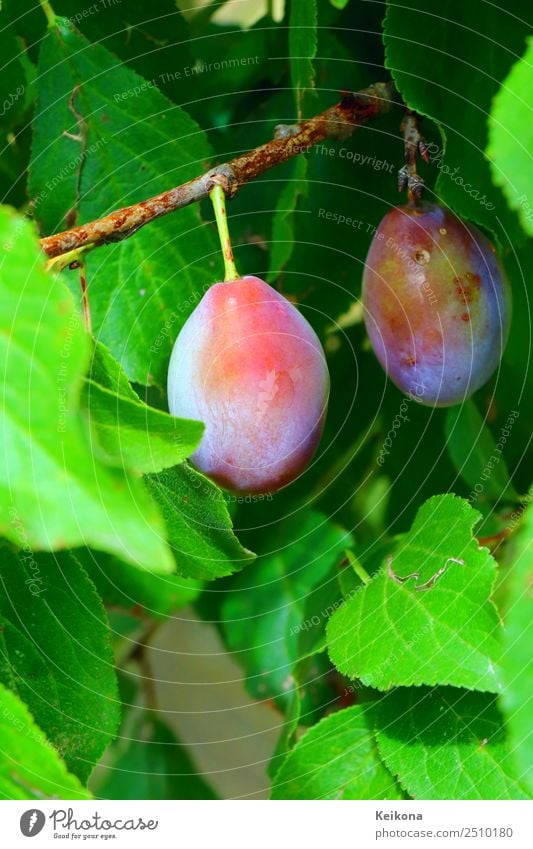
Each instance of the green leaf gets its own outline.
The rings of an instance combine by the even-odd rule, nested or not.
[[[403,788],[417,799],[457,800],[474,799],[496,800],[503,799],[526,799],[527,795],[516,780],[509,747],[494,696],[487,694],[462,691],[450,687],[434,688],[401,688],[383,698],[370,712],[375,722],[379,752],[388,769],[395,775]]]
[[[334,8],[341,10],[345,8],[348,4],[349,0],[330,0],[331,3]]]
[[[25,55],[23,45],[15,35],[10,25],[6,25],[4,18],[0,30],[0,53],[2,57],[2,72],[0,76],[0,120],[2,127],[7,128],[15,126],[22,117],[28,104],[31,76],[31,64]]]
[[[72,772],[85,782],[93,767],[115,734],[120,722],[120,709],[106,615],[94,586],[72,553],[34,555],[29,550],[16,555],[5,546],[1,548],[0,570],[0,680],[13,689],[28,706],[37,722]]]
[[[271,282],[276,279],[290,258],[294,247],[294,224],[293,220],[299,197],[307,194],[307,159],[303,156],[298,156],[295,162],[292,176],[286,182],[279,196],[273,220],[269,270],[267,280]]]
[[[508,597],[506,601],[507,610],[505,615],[502,654],[500,661],[503,673],[504,685],[500,700],[500,706],[505,717],[518,773],[533,794],[533,734],[531,728],[531,714],[533,687],[533,659],[531,648],[533,641],[533,509],[530,504],[525,514],[521,528],[514,541],[515,561],[509,576]]]
[[[79,394],[89,355],[89,341],[70,295],[60,279],[45,273],[40,250],[30,224],[3,208],[0,212],[0,238],[3,248],[0,270],[0,359],[2,363],[3,411],[0,475],[0,533],[23,547],[29,545],[36,549],[61,549],[87,544],[113,553],[137,566],[155,571],[168,572],[174,569],[173,559],[164,541],[164,531],[160,514],[141,480],[103,465],[92,456],[85,422],[78,410]]]
[[[289,35],[289,48],[291,60],[291,75],[292,85],[295,92],[298,120],[303,119],[303,106],[305,95],[314,88],[315,80],[315,72],[313,64],[317,49],[317,5],[316,0],[291,0],[290,8]]]
[[[475,500],[482,494],[488,498],[496,501],[503,497],[509,499],[516,498],[517,494],[511,482],[502,451],[504,443],[496,444],[473,400],[469,399],[459,406],[452,407],[446,412],[445,429],[448,450],[457,471],[473,490],[469,500]]]
[[[30,189],[35,216],[46,234],[76,223],[83,223],[176,186],[201,173],[211,154],[203,132],[185,112],[165,98],[152,82],[144,80],[113,57],[101,44],[91,45],[66,18],[58,18],[42,42],[37,83],[39,95],[30,172]],[[165,383],[169,356],[175,336],[215,276],[215,242],[211,229],[202,224],[196,203],[167,218],[154,222],[131,238],[88,256],[88,281],[92,321],[97,334],[123,366],[129,378],[141,383]],[[214,269],[206,275],[206,263]]]
[[[204,428],[202,423],[174,417],[160,410],[150,407],[131,396],[133,390],[125,388],[127,379],[118,362],[112,360],[111,355],[107,351],[104,363],[96,364],[96,373],[91,372],[83,386],[82,401],[92,432],[93,448],[100,458],[111,464],[144,473],[156,472],[181,462],[193,453],[199,444]],[[104,346],[97,344],[94,358],[100,357]],[[108,370],[114,367],[115,373],[111,374]]]
[[[169,542],[173,550],[179,575],[200,580],[210,580],[230,574],[241,569],[254,558],[254,554],[241,546],[234,534],[225,499],[233,497],[224,493],[206,477],[195,470],[186,462],[174,468],[146,478],[149,489],[158,503],[165,520]]]
[[[501,688],[497,669],[499,618],[490,598],[496,574],[495,563],[487,549],[480,549],[471,532],[480,517],[467,502],[452,495],[431,497],[419,510],[413,525],[384,569],[339,609],[330,619],[327,630],[328,647],[332,661],[343,674],[381,690],[387,690],[396,685],[451,684],[482,690],[497,691]]]
[[[103,799],[144,799],[148,800],[215,799],[216,795],[207,783],[197,773],[184,745],[178,741],[167,726],[154,714],[138,713],[133,723],[109,751],[107,767],[102,773],[103,779],[96,783],[95,791]]]
[[[174,575],[160,575],[137,569],[114,557],[87,549],[75,549],[75,557],[80,561],[94,583],[99,594],[106,604],[132,611],[138,616],[140,614],[156,618],[160,617],[164,618],[195,600],[202,589],[202,582]]]
[[[284,706],[293,685],[293,670],[301,656],[300,641],[305,629],[314,625],[306,620],[306,602],[310,593],[323,591],[329,581],[336,583],[335,575],[330,575],[332,569],[340,560],[345,547],[351,543],[350,535],[318,512],[307,511],[304,515],[285,519],[278,533],[271,534],[264,553],[259,555],[256,564],[237,578],[232,585],[232,591],[223,603],[222,612],[227,643],[246,672],[248,690],[254,698],[277,697]],[[323,627],[329,611],[322,608],[320,619]]]
[[[15,694],[0,684],[0,748],[2,755],[0,762],[0,797],[4,799],[65,799],[74,800],[90,798],[90,794],[84,789],[75,776],[69,774],[63,762],[48,742],[45,736],[35,723],[27,708]]]
[[[489,121],[489,143],[487,152],[495,185],[501,186],[511,208],[517,211],[524,231],[529,235],[533,235],[533,171],[531,167],[531,151],[533,147],[533,38],[528,38],[526,54],[512,68],[494,99]]]
[[[441,127],[442,145],[432,144],[430,149],[433,165],[429,174],[439,173],[435,189],[438,200],[449,206],[459,215],[491,230],[507,241],[521,235],[515,217],[509,210],[501,192],[491,184],[489,164],[484,155],[487,142],[487,119],[493,98],[516,56],[523,52],[524,29],[522,0],[510,0],[503,9],[480,0],[458,3],[454,0],[441,0],[437,14],[429,8],[426,0],[388,0],[384,29],[386,56],[385,65],[390,71],[402,96],[411,108],[438,121]]]
[[[272,794],[274,800],[289,799],[351,799],[396,800],[404,797],[394,779],[380,760],[373,734],[362,706],[356,705],[328,716],[308,731],[288,756],[275,778]]]

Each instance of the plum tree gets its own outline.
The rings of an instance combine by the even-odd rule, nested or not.
[[[447,406],[459,403],[483,385],[495,370],[501,358],[508,332],[510,305],[510,292],[504,271],[489,240],[475,227],[464,223],[450,211],[436,204],[424,203],[393,208],[381,221],[367,256],[363,278],[363,302],[367,331],[376,355],[389,376],[399,389],[427,405]]]
[[[239,492],[258,492],[275,491],[297,477],[311,460],[321,437],[329,392],[329,376],[321,344],[308,322],[288,300],[259,278],[248,276],[212,285],[183,327],[174,345],[168,375],[169,408],[173,415],[201,420],[207,425],[201,444],[191,459],[197,468],[228,489]]]

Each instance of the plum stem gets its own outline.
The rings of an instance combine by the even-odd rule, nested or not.
[[[208,194],[214,209],[219,238],[223,254],[225,273],[224,282],[233,281],[239,277],[234,260],[233,251],[230,238],[226,210],[226,197],[224,189],[219,182],[215,182],[215,184]]]
[[[41,239],[41,248],[50,257],[56,257],[83,246],[99,247],[128,238],[149,222],[190,204],[201,201],[208,196],[215,180],[223,176],[227,182],[226,196],[233,196],[244,185],[266,171],[304,153],[327,138],[344,140],[358,127],[388,112],[392,105],[402,105],[393,82],[374,84],[356,93],[345,93],[340,102],[300,124],[294,133],[275,138],[174,188],[130,206],[115,211],[101,218],[66,231]]]

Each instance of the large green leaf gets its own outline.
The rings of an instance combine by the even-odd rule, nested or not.
[[[504,8],[478,0],[460,3],[455,0],[442,0],[437,11],[429,7],[425,0],[388,0],[384,29],[386,63],[403,97],[411,108],[440,122],[442,129],[442,145],[431,146],[433,170],[438,169],[436,196],[461,216],[485,226],[506,240],[520,234],[516,218],[509,210],[501,192],[491,184],[489,165],[484,154],[487,142],[487,122],[492,99],[516,57],[522,54],[524,41],[523,0],[511,0]]]
[[[61,280],[45,273],[31,225],[4,208],[0,212],[0,236],[4,250],[0,262],[0,346],[2,367],[3,417],[0,470],[0,532],[21,546],[29,545],[37,549],[55,549],[87,544],[113,553],[143,568],[164,572],[173,571],[173,559],[164,541],[164,529],[159,512],[140,479],[103,465],[92,456],[86,426],[78,408],[82,379],[89,357],[89,338],[83,328],[71,296]]]
[[[467,502],[452,495],[433,497],[421,507],[412,527],[384,568],[333,615],[327,629],[328,648],[333,662],[342,673],[385,691],[395,685],[452,684],[481,690],[498,691],[501,687],[497,668],[499,619],[490,597],[496,574],[495,563],[487,549],[480,549],[471,532],[480,517]]]
[[[120,721],[120,710],[106,615],[93,585],[73,554],[67,553],[33,555],[27,552],[16,555],[4,545],[0,551],[0,679],[14,690],[29,707],[33,716],[73,773],[85,782],[94,765],[116,732]]]
[[[317,49],[317,7],[316,0],[291,0],[290,13],[289,49],[291,60],[291,71],[292,85],[295,91],[298,120],[303,117],[304,100],[306,93],[313,89],[315,81],[315,73],[313,63]]]
[[[289,754],[275,778],[272,794],[272,799],[350,799],[397,800],[403,798],[401,790],[380,759],[373,733],[362,706],[357,705],[335,713],[322,720],[308,731]]]
[[[222,492],[217,486],[187,463],[183,463],[174,468],[147,477],[146,481],[165,518],[168,538],[174,553],[178,573],[187,578],[210,580],[230,574],[241,569],[254,558],[253,553],[242,547],[233,532],[232,525],[225,499],[233,497]]]
[[[145,473],[156,472],[181,462],[193,453],[199,444],[204,428],[202,423],[174,417],[160,410],[147,406],[136,397],[119,365],[101,343],[97,343],[89,375],[83,384],[82,404],[87,414],[92,431],[94,451],[108,463]]]
[[[137,569],[110,555],[88,549],[76,549],[74,555],[88,573],[103,601],[114,608],[118,607],[130,611],[136,616],[165,617],[195,600],[201,591],[202,582],[172,574],[160,575]]]
[[[496,698],[490,695],[444,687],[435,689],[421,688],[401,688],[386,696],[371,712],[375,720],[379,752],[386,765],[408,792],[417,799],[459,800],[472,799],[498,800],[503,799],[523,799],[528,797],[517,781],[509,746],[496,705]]]
[[[154,714],[138,713],[133,722],[128,724],[122,736],[110,749],[105,769],[101,773],[101,779],[94,788],[99,797],[107,799],[143,799],[148,800],[213,799],[217,798],[214,792],[196,771],[184,745],[178,741],[167,726]]]
[[[491,166],[494,182],[501,186],[511,208],[517,210],[524,230],[529,236],[533,235],[533,172],[532,163],[533,137],[533,38],[529,38],[525,55],[513,67],[503,83],[493,103],[489,124],[489,144],[487,152]]]
[[[169,101],[153,85],[117,61],[102,45],[91,45],[66,18],[58,18],[42,43],[37,84],[39,94],[30,171],[30,189],[35,215],[45,233],[51,233],[75,222],[80,224],[184,182],[202,172],[210,155],[202,130],[184,111]],[[132,238],[88,257],[88,276],[93,327],[122,364],[130,378],[142,383],[163,382],[174,337],[215,276],[214,241],[210,229],[202,224],[196,204],[145,228]]]
[[[472,489],[471,500],[475,500],[482,495],[493,500],[498,500],[503,497],[509,499],[516,497],[516,492],[510,480],[503,452],[507,437],[497,445],[472,399],[469,399],[463,403],[449,409],[446,414],[445,429],[448,450],[457,471]]]
[[[504,623],[504,634],[501,661],[504,683],[500,705],[506,720],[518,772],[533,794],[533,735],[531,724],[533,691],[533,508],[529,505],[523,523],[514,543],[512,563],[506,604],[507,608]]]
[[[0,684],[0,797],[4,799],[66,799],[73,800],[90,798],[90,794],[83,788],[76,777],[68,773],[64,763],[49,744],[40,728],[35,723],[27,708],[15,694]]]
[[[248,689],[255,698],[277,697],[283,705],[287,702],[294,683],[292,677],[293,669],[304,653],[300,648],[302,636],[309,629],[323,628],[330,611],[324,602],[317,620],[307,620],[306,603],[311,593],[322,594],[330,581],[336,586],[336,575],[331,570],[341,560],[345,547],[351,543],[350,535],[318,512],[308,511],[302,515],[286,519],[278,532],[269,536],[268,542],[253,568],[248,569],[233,582],[231,592],[223,603],[223,620],[228,645],[245,669]]]

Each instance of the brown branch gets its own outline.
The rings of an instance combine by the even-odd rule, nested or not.
[[[227,195],[231,197],[246,183],[268,170],[309,149],[314,145],[328,137],[346,139],[356,127],[388,111],[396,95],[394,84],[390,82],[375,84],[355,94],[346,94],[340,102],[299,125],[279,128],[274,139],[177,187],[134,205],[120,209],[102,218],[61,233],[43,238],[40,245],[49,257],[56,257],[84,246],[97,247],[127,238],[148,222],[188,205],[206,198],[216,182],[221,183]]]

